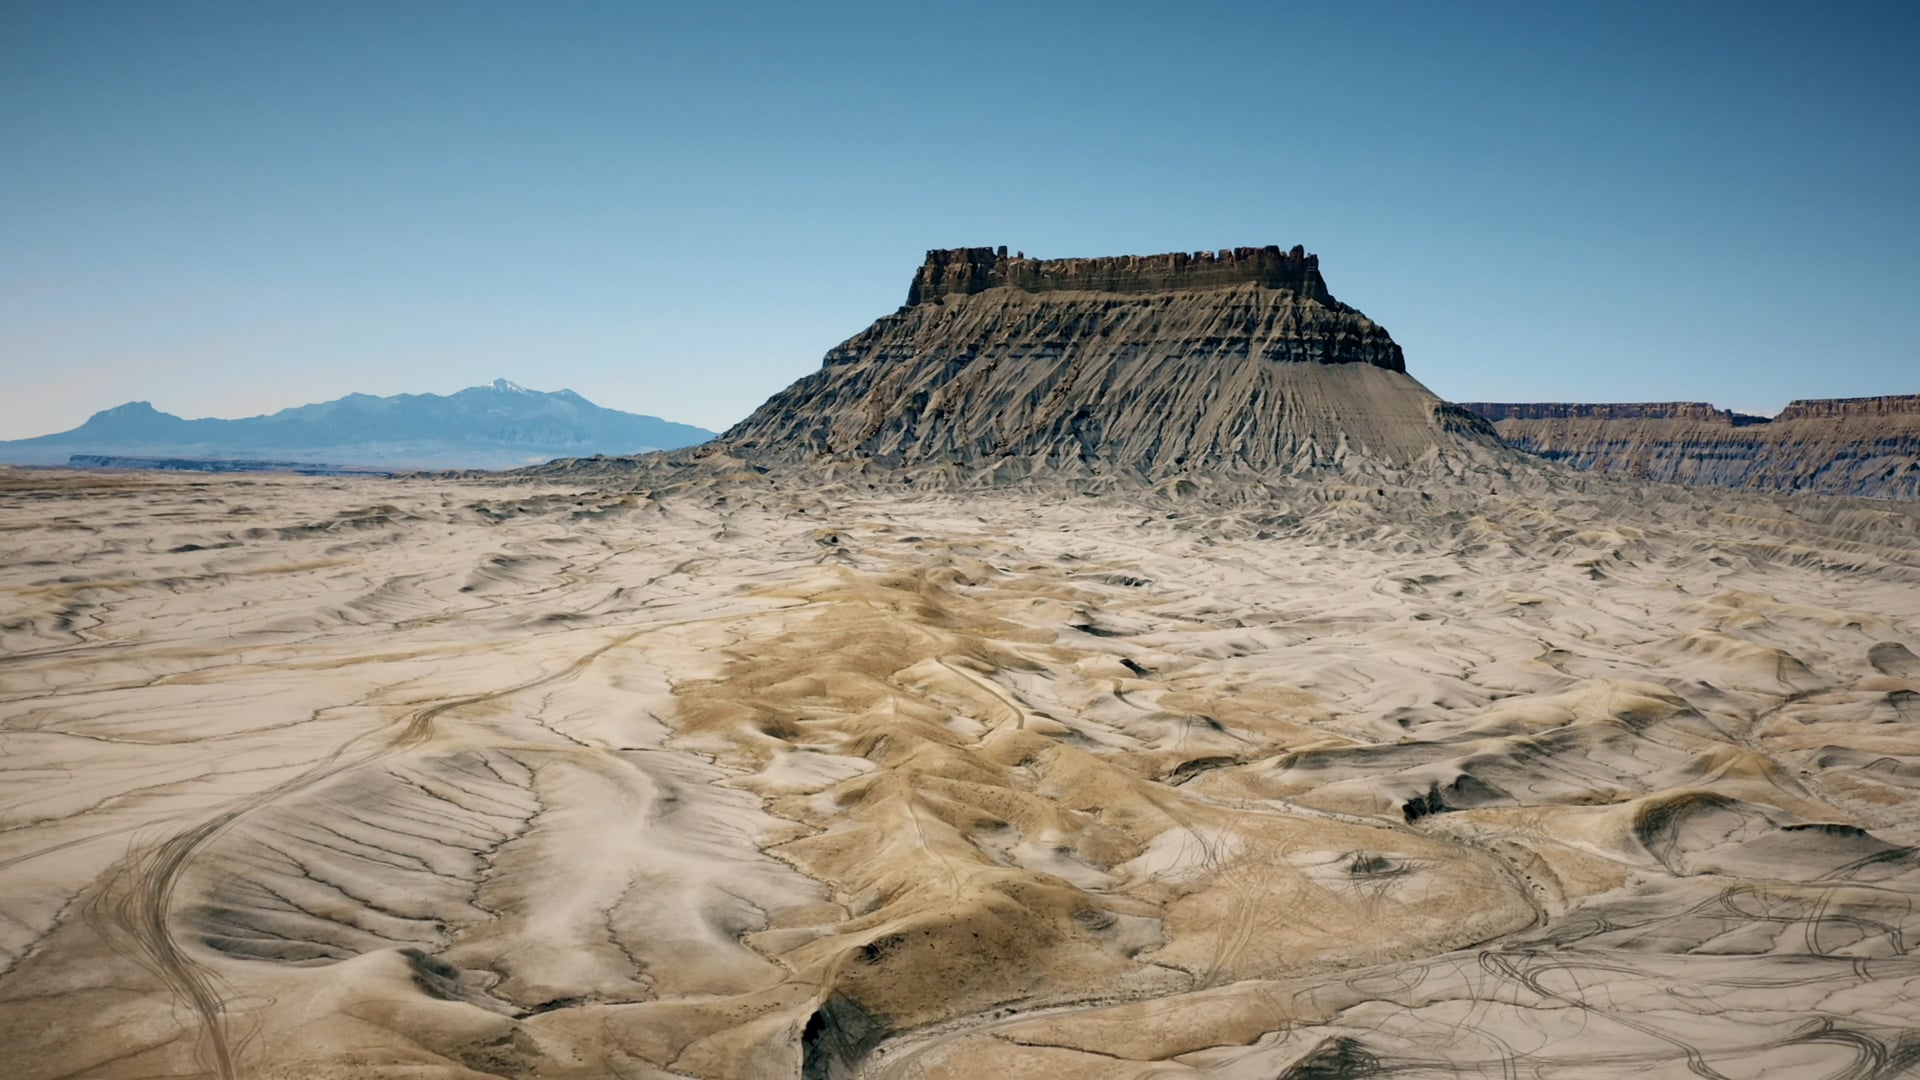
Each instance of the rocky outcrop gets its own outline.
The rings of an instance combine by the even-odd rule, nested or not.
[[[1920,418],[1920,394],[1836,399],[1803,399],[1790,402],[1775,419],[1782,422],[1798,420],[1870,417],[1887,418]]]
[[[1468,403],[1461,407],[1493,422],[1500,437],[1516,448],[1577,467],[1660,481],[1758,490],[1894,498],[1920,498],[1920,394],[1864,398],[1794,401],[1771,421],[1695,403],[1575,405]]]
[[[1490,421],[1567,419],[1636,420],[1649,419],[1718,422],[1739,426],[1768,422],[1767,417],[1722,410],[1706,402],[1653,402],[1644,403],[1459,403],[1461,407]]]
[[[1012,288],[1028,292],[1085,291],[1129,294],[1197,290],[1247,284],[1285,290],[1330,306],[1335,303],[1318,270],[1318,257],[1297,246],[1284,253],[1277,245],[1154,255],[1040,260],[1017,253],[1010,258],[1004,246],[996,248],[962,248],[929,251],[909,290],[908,306],[947,297],[968,295],[996,288]]]
[[[1220,465],[1267,471],[1375,462],[1398,466],[1469,445],[1498,450],[1486,423],[1442,402],[1405,374],[1404,356],[1385,329],[1329,293],[1313,254],[1267,246],[1206,253],[1040,261],[990,247],[932,251],[915,275],[906,305],[827,353],[822,368],[776,395],[711,447],[751,458],[859,458],[891,465],[937,462],[974,466],[1009,460],[1119,468],[1155,475]]]

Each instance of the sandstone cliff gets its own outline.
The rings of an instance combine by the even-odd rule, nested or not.
[[[1319,272],[1317,257],[1297,245],[1287,253],[1275,246],[1139,256],[1037,260],[1018,253],[1009,259],[1006,247],[930,250],[909,291],[908,306],[944,297],[965,295],[1008,286],[1029,292],[1070,291],[1141,293],[1202,289],[1250,284],[1289,291],[1328,306],[1336,304]]]
[[[1739,426],[1769,422],[1767,417],[1722,410],[1706,402],[1651,402],[1647,403],[1466,403],[1461,406],[1494,423],[1506,420],[1594,419],[1607,420],[1687,420],[1724,423]]]
[[[1598,405],[1469,403],[1461,407],[1491,421],[1502,438],[1519,449],[1578,467],[1654,480],[1755,490],[1920,499],[1920,394],[1868,398],[1794,401],[1773,420],[1720,410],[1703,403],[1602,404]]]
[[[1403,353],[1382,327],[1330,295],[1313,254],[1269,247],[1121,258],[1037,260],[986,247],[932,251],[914,277],[905,306],[829,352],[821,369],[777,394],[712,446],[748,458],[859,458],[889,465],[941,462],[978,467],[1010,461],[1123,469],[1156,476],[1206,466],[1269,471],[1366,463],[1399,466],[1469,448],[1500,452],[1485,422],[1442,402],[1406,374]]]

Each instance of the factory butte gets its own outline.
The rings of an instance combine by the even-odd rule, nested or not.
[[[904,305],[828,352],[820,369],[782,390],[717,440],[672,460],[735,458],[768,463],[849,463],[941,473],[961,482],[994,481],[1036,474],[1101,474],[1154,481],[1181,473],[1272,478],[1333,470],[1359,478],[1409,478],[1408,469],[1463,470],[1542,457],[1582,468],[1646,479],[1763,490],[1893,497],[1920,496],[1920,397],[1795,402],[1775,421],[1694,404],[1445,403],[1416,379],[1388,330],[1334,295],[1313,252],[1271,245],[1149,255],[1037,260],[1003,246],[932,249],[911,277]],[[558,464],[554,472],[609,472],[626,466],[600,460]]]
[[[1377,470],[1499,447],[1486,423],[1441,401],[1407,374],[1404,356],[1385,328],[1333,296],[1312,253],[1269,246],[1159,255],[1041,260],[983,247],[930,251],[910,282],[905,305],[827,353],[821,369],[774,396],[703,452],[785,461],[826,458],[1010,476],[1038,470],[1117,473],[1153,478],[1195,470],[1272,474],[1329,466]]]

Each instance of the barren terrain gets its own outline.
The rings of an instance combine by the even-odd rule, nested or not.
[[[1920,512],[1913,505],[1747,496],[1530,472],[1375,481],[1043,483],[977,491],[748,471],[677,487],[0,472],[0,1068],[5,1077],[778,1077],[1895,1076],[1920,1064],[1920,857]]]
[[[1750,490],[1897,499],[1920,498],[1920,394],[1865,398],[1795,400],[1773,418],[1739,414],[1703,403],[1570,404],[1463,403],[1460,407],[1493,422],[1500,436],[1515,447],[1556,462],[1640,479]]]

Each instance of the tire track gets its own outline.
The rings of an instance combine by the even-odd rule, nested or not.
[[[303,791],[333,776],[391,754],[391,744],[367,749],[348,757],[351,750],[377,732],[367,730],[334,748],[326,757],[289,782],[244,798],[215,816],[148,849],[132,851],[111,873],[102,889],[83,909],[87,922],[109,940],[126,940],[137,961],[160,978],[174,995],[191,1009],[201,1029],[210,1067],[219,1080],[235,1080],[234,1058],[244,1041],[229,1038],[226,1001],[219,978],[186,955],[170,929],[174,893],[182,872],[200,850],[247,816],[283,798]]]
[[[362,746],[380,734],[380,729],[367,730],[333,748],[324,758],[289,781],[240,800],[214,816],[149,848],[132,850],[109,874],[105,885],[83,908],[85,918],[105,939],[126,941],[137,961],[160,978],[191,1011],[202,1033],[202,1049],[217,1080],[237,1080],[236,1058],[248,1039],[231,1035],[225,987],[217,975],[187,955],[171,928],[175,890],[185,869],[206,846],[246,818],[279,801],[312,788],[332,778],[417,748],[433,738],[436,719],[454,710],[501,699],[575,678],[601,657],[646,632],[676,623],[629,632],[584,654],[560,670],[493,691],[437,703],[409,713],[401,730],[375,745]]]

